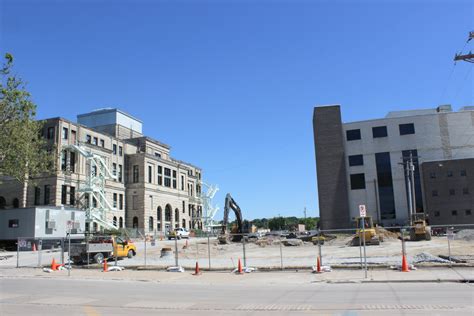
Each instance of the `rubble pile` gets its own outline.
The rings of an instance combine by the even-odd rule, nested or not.
[[[459,231],[456,235],[456,239],[461,239],[467,241],[474,241],[474,229],[466,229]]]
[[[413,256],[411,261],[414,263],[430,262],[433,263],[449,263],[449,260],[443,259],[439,257],[432,255],[428,253],[423,252]]]
[[[383,238],[384,240],[393,239],[398,239],[400,235],[399,234],[399,233],[392,232],[385,229],[381,227],[377,227],[376,230],[377,234]]]

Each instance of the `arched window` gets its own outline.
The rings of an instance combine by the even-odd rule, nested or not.
[[[153,217],[151,215],[149,218],[149,231],[151,231],[151,233],[154,229]]]
[[[172,209],[171,205],[167,204],[165,210],[165,221],[171,221]]]
[[[119,228],[123,228],[123,219],[121,216],[119,219]]]
[[[117,226],[117,218],[115,215],[113,218],[113,224],[116,228]]]
[[[157,209],[157,220],[160,221],[162,220],[162,208],[159,206]]]
[[[13,207],[15,208],[19,208],[19,200],[18,198],[14,198],[13,201]]]
[[[179,223],[179,210],[177,207],[175,210],[175,219],[174,217],[175,223]]]
[[[134,229],[138,229],[138,217],[134,216],[136,217],[133,217],[133,227]]]
[[[182,228],[186,228],[186,220],[184,219],[182,219]]]
[[[0,196],[0,209],[5,209],[6,203],[6,199],[2,196]]]

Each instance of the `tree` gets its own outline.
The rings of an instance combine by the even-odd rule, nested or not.
[[[50,173],[54,168],[54,155],[50,154],[51,149],[41,135],[43,123],[35,120],[36,112],[36,106],[31,99],[31,95],[25,88],[24,82],[16,76],[11,74],[11,69],[13,65],[13,56],[8,53],[5,56],[6,62],[1,71],[2,79],[0,83],[0,179],[7,177],[13,178],[23,184],[23,190],[22,207],[26,207],[28,182],[34,182],[34,178],[44,173]]]
[[[275,217],[270,219],[268,223],[270,230],[282,230],[286,229],[286,227],[285,218],[281,217]]]
[[[299,220],[299,224],[304,224],[306,230],[312,230],[317,228],[317,223],[318,219],[317,218],[309,217],[307,218],[300,218]]]

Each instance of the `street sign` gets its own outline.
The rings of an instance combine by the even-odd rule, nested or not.
[[[360,218],[361,217],[366,217],[366,206],[364,205],[359,205]]]
[[[24,239],[19,239],[18,242],[18,247],[23,248],[27,247],[27,241]]]
[[[454,240],[455,234],[454,235],[454,230],[449,228],[447,230],[447,239],[450,240]]]

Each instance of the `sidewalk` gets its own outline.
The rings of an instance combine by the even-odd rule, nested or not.
[[[193,271],[188,270],[182,273],[148,270],[126,270],[118,272],[103,272],[99,269],[72,269],[69,278],[67,271],[54,271],[49,274],[38,268],[0,268],[0,278],[22,278],[75,279],[86,280],[90,279],[97,280],[136,281],[181,284],[226,284],[230,282],[243,285],[268,285],[287,284],[330,283],[354,283],[377,282],[474,282],[474,270],[470,268],[461,268],[424,268],[409,272],[402,272],[394,270],[385,270],[377,269],[368,271],[366,279],[363,270],[336,270],[315,275],[308,270],[277,272],[255,272],[242,275],[236,275],[229,272],[204,272],[198,276],[192,275]]]

